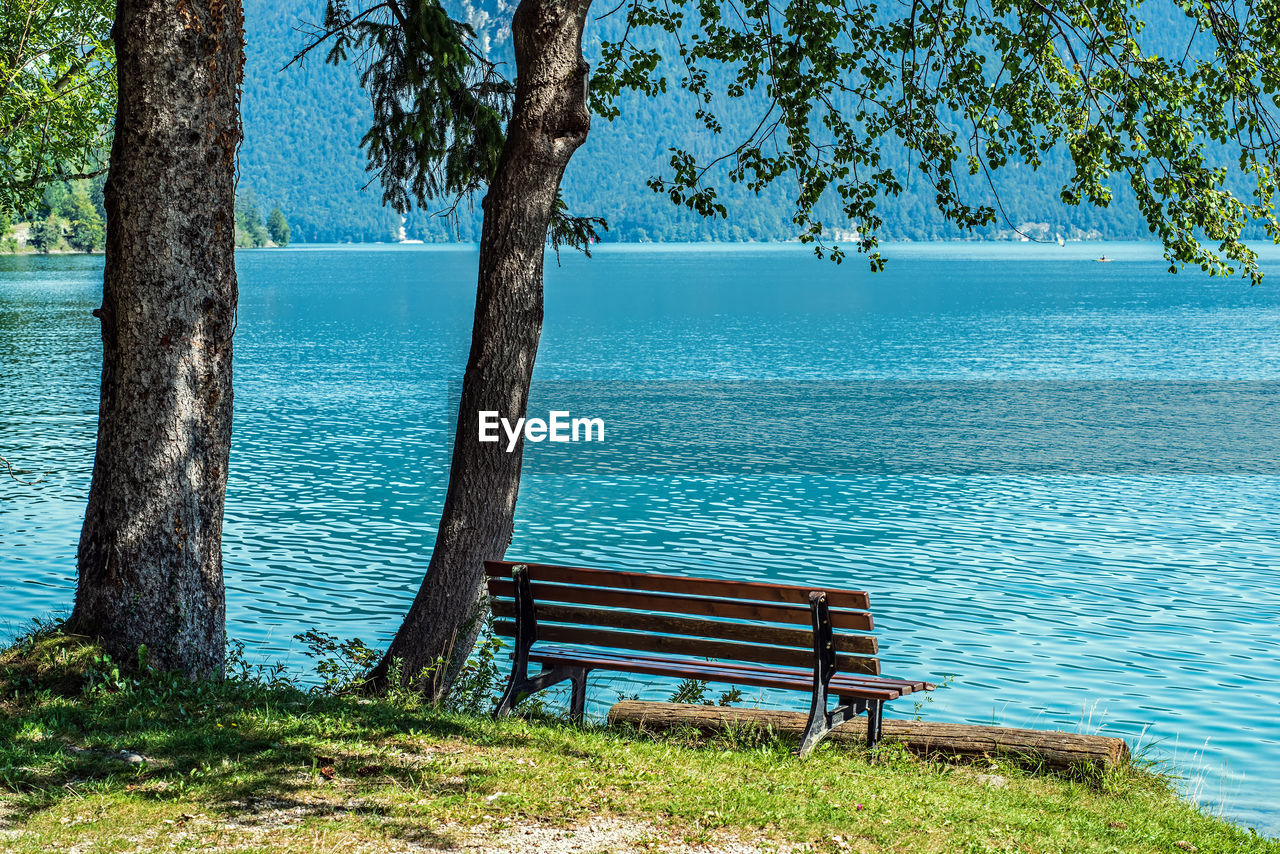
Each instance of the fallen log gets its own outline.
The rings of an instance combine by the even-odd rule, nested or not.
[[[921,755],[968,758],[1000,756],[1026,764],[1064,770],[1080,766],[1100,770],[1121,766],[1129,762],[1129,750],[1125,742],[1118,738],[1062,732],[938,722],[896,720],[885,718],[883,722],[883,739],[903,744],[907,750]],[[752,727],[799,736],[805,728],[808,716],[802,713],[761,709],[694,705],[632,700],[626,700],[613,705],[608,716],[610,725],[628,723],[653,732],[690,727],[705,734],[746,727]],[[866,718],[857,718],[836,728],[826,738],[840,743],[865,743]]]

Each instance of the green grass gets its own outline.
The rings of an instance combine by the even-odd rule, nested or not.
[[[997,789],[978,777],[993,770],[922,761],[890,747],[874,758],[859,750],[824,746],[804,762],[790,755],[792,744],[750,731],[709,739],[688,735],[651,736],[631,730],[575,727],[552,719],[492,721],[484,715],[449,713],[403,699],[372,701],[307,693],[295,687],[244,679],[198,684],[160,675],[121,673],[93,648],[75,639],[46,633],[0,654],[0,851],[70,850],[101,852],[149,850],[375,851],[457,847],[483,839],[498,846],[529,831],[595,825],[628,829],[625,835],[594,849],[657,850],[747,842],[764,850],[966,852],[1277,852],[1280,845],[1205,814],[1174,796],[1167,778],[1134,769],[1086,782],[998,766],[1008,785]],[[117,757],[121,750],[146,758],[135,766]]]

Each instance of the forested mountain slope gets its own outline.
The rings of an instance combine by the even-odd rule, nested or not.
[[[243,103],[245,137],[240,156],[241,186],[253,191],[266,207],[277,204],[288,214],[295,242],[395,240],[401,218],[381,205],[378,184],[369,185],[359,141],[368,123],[369,108],[352,67],[325,65],[319,52],[302,65],[281,70],[306,41],[299,25],[320,19],[322,0],[308,0],[284,7],[261,0],[245,0],[248,51]],[[730,211],[728,219],[704,220],[648,189],[645,180],[666,170],[670,146],[701,147],[703,152],[719,153],[732,146],[728,138],[708,140],[695,120],[689,99],[677,88],[660,98],[627,97],[623,102],[622,117],[612,122],[595,118],[590,138],[569,167],[564,192],[575,213],[604,216],[612,227],[605,239],[637,241],[718,240],[783,240],[792,238],[790,188],[782,181],[759,199],[744,188],[721,181],[717,186]],[[1117,200],[1109,209],[1063,207],[1057,196],[1070,167],[1064,155],[1056,155],[1037,171],[1014,165],[996,174],[996,185],[1008,222],[1036,236],[1148,237],[1126,187],[1117,187]],[[933,208],[933,189],[914,181],[901,196],[883,204],[885,238],[926,239],[956,236]],[[408,237],[430,241],[478,238],[478,207],[460,210],[453,223],[415,210],[405,223]],[[458,13],[470,16],[498,54],[504,53],[503,0],[480,0],[487,8],[464,2]],[[742,98],[721,115],[728,129],[750,127],[759,119],[760,103]],[[1150,30],[1177,30],[1180,11],[1173,5],[1148,4],[1144,13],[1157,18]],[[847,228],[833,202],[823,214],[830,229]],[[984,231],[986,237],[1016,237],[1005,222]],[[595,43],[618,22],[593,22]]]

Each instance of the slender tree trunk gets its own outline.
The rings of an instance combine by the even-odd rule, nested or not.
[[[482,589],[484,560],[501,558],[510,542],[522,460],[522,444],[508,454],[503,443],[478,442],[478,412],[493,409],[512,421],[524,416],[543,319],[543,261],[547,232],[565,167],[588,133],[590,121],[586,99],[588,66],[582,55],[581,42],[590,0],[521,0],[512,21],[517,70],[515,103],[500,164],[486,194],[472,344],[463,382],[449,484],[437,537],[426,577],[387,654],[371,676],[372,686],[385,684],[391,662],[399,662],[403,679],[414,682],[426,667],[430,676],[422,687],[436,699],[446,692],[455,670],[472,647],[478,628],[477,607]]]
[[[120,96],[105,199],[108,218],[103,306],[99,310],[104,351],[97,450],[86,516],[78,551],[78,587],[70,628],[100,638],[110,653],[129,658],[145,643],[151,663],[199,677],[220,674],[225,654],[225,607],[221,560],[221,535],[232,417],[232,343],[237,297],[234,252],[235,159],[240,138],[239,95],[243,69],[243,14],[238,0],[119,0],[113,31]]]

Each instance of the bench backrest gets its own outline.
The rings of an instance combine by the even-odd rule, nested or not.
[[[526,566],[535,607],[538,641],[811,669],[815,661],[810,594],[822,587],[734,581],[492,560],[484,565],[497,635],[515,638],[516,590],[511,573],[516,566]],[[844,673],[880,674],[868,596],[864,591],[824,590],[832,627],[836,668]]]

